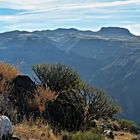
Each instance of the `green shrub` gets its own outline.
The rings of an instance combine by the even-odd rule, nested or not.
[[[103,137],[98,129],[96,129],[92,130],[83,132],[82,131],[78,131],[74,133],[70,133],[66,132],[62,134],[63,140],[104,140],[104,137]]]
[[[134,122],[129,120],[122,119],[118,121],[120,122],[119,123],[121,130],[123,130],[128,131],[134,134],[140,134],[140,126],[139,126]]]
[[[47,85],[51,90],[56,92],[57,93],[64,92],[62,91],[67,91],[71,89],[78,89],[80,86],[82,82],[80,78],[80,77],[77,72],[76,72],[71,68],[65,65],[61,64],[35,64],[37,65],[33,65],[32,69],[35,75],[35,77],[37,77],[41,83]]]
[[[128,120],[122,119],[118,121],[121,128],[125,128],[129,129],[134,126],[135,126],[135,122]]]

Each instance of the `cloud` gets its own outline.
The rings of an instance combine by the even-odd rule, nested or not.
[[[60,27],[70,27],[87,28],[91,29],[93,26],[97,27],[101,26],[120,25],[120,24],[125,25],[122,21],[131,21],[135,19],[135,25],[138,21],[139,23],[138,16],[134,16],[140,14],[140,11],[138,7],[140,6],[140,0],[85,0],[76,0],[78,1],[72,0],[0,0],[0,8],[6,8],[17,11],[13,14],[0,15],[0,21],[6,23],[4,29],[12,30],[13,29],[32,29],[30,30],[38,29]],[[136,28],[136,26],[132,27]]]
[[[6,1],[0,0],[0,8],[21,9],[26,10],[28,10],[29,11],[25,13],[27,14],[41,12],[43,13],[44,12],[57,10],[58,11],[64,11],[81,10],[88,10],[93,9],[91,10],[97,9],[110,8],[114,7],[114,8],[122,6],[127,6],[133,4],[140,4],[140,1],[138,0],[116,0],[104,1],[100,2],[96,0],[97,1],[85,0],[87,1],[81,0],[77,1],[69,0],[41,0],[37,1],[33,0],[4,0]]]
[[[125,26],[125,28],[128,28],[132,33],[136,35],[140,35],[140,23],[129,23],[129,22],[123,26]]]
[[[42,10],[58,8],[61,10],[62,9],[68,9],[66,10],[75,9],[79,9],[96,8],[113,7],[118,6],[122,6],[131,4],[135,4],[140,3],[140,1],[138,0],[124,0],[126,1],[117,0],[106,2],[107,1],[102,2],[98,0],[98,2],[96,1],[86,0],[85,2],[84,0],[80,1],[81,2],[75,1],[75,2],[71,0],[72,1],[66,0],[41,0],[37,1],[33,0],[4,0],[6,1],[0,0],[0,7],[3,8],[7,8],[20,9],[35,10]]]

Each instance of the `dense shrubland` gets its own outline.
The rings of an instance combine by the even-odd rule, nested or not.
[[[79,137],[87,137],[86,139],[88,140],[89,134],[91,137],[95,137],[95,139],[102,139],[102,136],[98,135],[99,131],[96,133],[91,133],[98,130],[97,127],[96,121],[101,120],[106,120],[114,119],[121,110],[114,100],[113,100],[104,92],[94,87],[89,85],[82,81],[78,73],[69,67],[61,64],[37,64],[32,67],[33,72],[35,81],[31,81],[30,77],[24,75],[20,75],[20,72],[16,68],[9,64],[0,63],[0,109],[6,114],[13,120],[15,124],[25,120],[29,121],[31,117],[33,121],[40,119],[45,123],[48,122],[53,129],[57,133],[62,131],[75,132],[70,134],[64,134],[65,139],[69,140],[74,139],[82,139]],[[81,131],[85,133],[81,133]]]

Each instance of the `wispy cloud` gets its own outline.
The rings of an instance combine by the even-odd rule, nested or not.
[[[140,19],[138,19],[138,15],[140,14],[140,0],[85,0],[76,0],[78,1],[72,0],[41,0],[37,1],[33,0],[0,0],[0,22],[2,22],[6,23],[4,29],[10,30],[15,29],[27,29],[29,28],[31,30],[48,28],[67,27],[75,27],[85,29],[94,29],[99,27],[100,26],[109,26],[116,25],[121,26],[119,25],[125,26],[126,23],[122,22],[125,21],[135,21],[134,24],[138,24],[140,21]],[[137,28],[137,25],[132,27]]]
[[[105,2],[107,1],[102,2],[101,0],[99,3],[99,0],[97,1],[94,0],[94,1],[89,0],[85,1],[83,0],[79,2],[77,1],[74,2],[73,0],[70,1],[66,0],[65,1],[63,0],[59,1],[61,0],[41,0],[37,1],[31,0],[11,0],[13,1],[9,0],[0,0],[1,5],[0,6],[1,7],[6,6],[6,8],[19,8],[32,9],[36,10],[36,8],[41,9],[54,7],[59,6],[62,8],[71,8],[69,9],[73,8],[71,9],[78,8],[93,8],[104,7],[121,6],[125,5],[132,4],[140,3],[140,1],[138,0],[112,0],[108,2],[109,1]]]

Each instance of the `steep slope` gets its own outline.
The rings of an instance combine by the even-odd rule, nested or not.
[[[11,35],[9,37],[8,34],[5,38],[5,34],[0,35],[0,49],[1,47],[0,56],[0,60],[7,61],[11,63],[15,63],[15,64],[20,62],[22,63],[20,67],[21,67],[22,71],[29,74],[30,69],[31,71],[31,67],[33,64],[42,63],[63,63],[69,65],[75,69],[80,72],[84,79],[89,79],[90,75],[94,70],[95,72],[94,67],[99,67],[99,63],[100,64],[97,60],[89,58],[85,58],[72,52],[67,53],[67,52],[64,51],[57,48],[56,46],[56,42],[53,41],[46,37],[42,37],[42,36],[30,33],[22,32],[15,36],[15,35],[17,31],[13,31],[15,32],[7,33]],[[92,62],[94,64],[91,66]],[[89,68],[90,66],[90,70]]]
[[[100,70],[100,71],[94,78],[96,82],[96,84],[107,90],[114,98],[118,100],[119,104],[120,102],[125,111],[125,117],[126,115],[129,119],[133,119],[134,115],[135,116],[135,120],[139,122],[139,110],[140,88],[139,84],[140,74],[140,50],[138,50],[134,52],[117,59]]]

